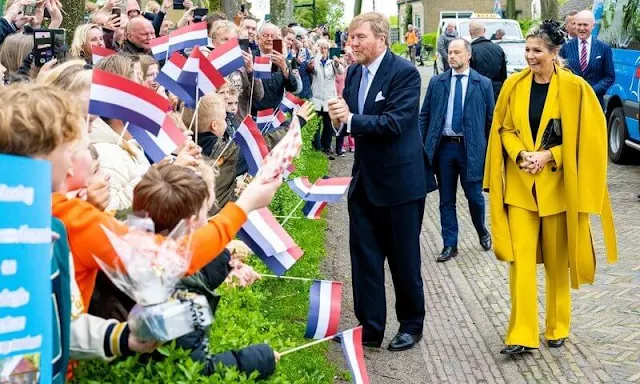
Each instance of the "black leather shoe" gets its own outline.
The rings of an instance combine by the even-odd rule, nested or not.
[[[392,340],[389,345],[388,350],[391,351],[402,351],[410,349],[414,347],[422,338],[422,334],[413,335],[406,333],[399,332]]]
[[[524,353],[536,349],[536,348],[527,347],[519,345],[506,345],[500,352],[501,354],[510,355],[515,355]]]
[[[548,346],[551,348],[559,348],[563,346],[566,340],[566,338],[559,338],[561,339],[553,340],[548,340]]]
[[[380,348],[381,346],[382,341],[368,340],[363,340],[362,343],[363,346],[371,348]],[[331,339],[335,342],[340,343],[342,342],[342,336],[343,335],[339,334],[335,336]]]
[[[489,234],[483,235],[480,239],[480,243],[482,247],[485,251],[489,251],[491,249],[492,245],[492,241],[490,233]]]
[[[444,248],[440,255],[437,259],[436,261],[439,262],[443,262],[447,261],[458,254],[457,247],[444,247]]]

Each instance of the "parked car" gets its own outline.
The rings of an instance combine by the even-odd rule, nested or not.
[[[504,39],[492,41],[500,46],[505,53],[507,64],[507,74],[510,75],[515,72],[519,72],[528,66],[525,55],[525,39]]]

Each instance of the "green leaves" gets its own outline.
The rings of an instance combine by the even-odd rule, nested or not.
[[[265,278],[247,289],[224,287],[218,290],[222,297],[209,334],[209,351],[214,354],[259,343],[267,343],[277,351],[283,351],[306,342],[303,338],[308,309],[309,282],[288,281]],[[145,362],[137,356],[109,363],[94,361],[82,362],[76,371],[73,383],[106,383],[121,384],[172,383],[199,384],[256,383],[257,372],[249,375],[221,366],[217,373],[209,377],[200,375],[203,364],[191,360],[188,352],[176,347],[174,342],[158,348],[158,352],[164,359]],[[282,357],[272,378],[263,382],[275,384],[297,384],[332,383],[336,376],[345,377],[344,372],[339,372],[326,358],[327,345],[323,344]],[[310,277],[320,277],[320,264],[325,255],[324,243],[327,223],[323,220],[300,220],[290,220],[284,227],[306,253],[288,273],[293,276]],[[327,174],[328,162],[324,154],[312,150],[311,143],[315,132],[320,125],[320,119],[316,117],[308,122],[302,131],[304,144],[301,157],[295,161],[296,171],[292,177],[306,175],[312,181]],[[270,208],[275,216],[286,216],[300,199],[285,185],[278,192]],[[269,273],[268,269],[255,256],[248,261],[258,272]],[[302,216],[299,209],[293,216]]]

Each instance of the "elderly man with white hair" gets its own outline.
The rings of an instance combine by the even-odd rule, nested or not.
[[[298,89],[298,83],[296,78],[288,64],[284,54],[273,49],[273,40],[282,39],[280,29],[275,25],[271,23],[266,23],[261,28],[258,34],[258,50],[254,52],[254,56],[269,56],[276,68],[270,79],[263,79],[264,96],[262,100],[253,102],[252,113],[254,115],[260,110],[273,108],[276,109],[282,100],[285,91],[294,92]]]
[[[564,45],[560,50],[560,54],[567,62],[568,67],[576,74],[584,78],[591,86],[595,92],[601,104],[604,105],[603,98],[609,88],[615,82],[615,72],[611,47],[604,42],[597,39],[592,33],[595,23],[595,19],[593,13],[588,10],[584,10],[574,16],[576,37]]]
[[[448,56],[448,49],[449,43],[453,40],[458,37],[457,28],[455,22],[449,21],[444,32],[439,36],[437,43],[437,49],[438,57],[442,62],[444,70],[445,71],[449,69]]]

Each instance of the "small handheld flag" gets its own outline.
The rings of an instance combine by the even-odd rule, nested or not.
[[[352,374],[352,383],[357,384],[369,384],[369,380],[365,364],[362,340],[362,326],[341,332],[341,344],[347,364]]]
[[[194,93],[188,92],[178,81],[183,68],[187,60],[185,57],[178,52],[174,52],[166,62],[157,76],[156,81],[168,91],[175,95],[187,105],[195,105]]]
[[[102,59],[109,56],[116,54],[117,52],[114,51],[103,47],[95,46],[97,45],[92,45],[92,61],[93,65],[95,65]]]
[[[322,339],[326,337],[336,335],[340,321],[342,290],[342,282],[326,281],[316,281],[311,285],[309,297],[310,305],[308,315],[308,320],[304,338]]]
[[[158,135],[156,136],[141,128],[130,124],[128,128],[130,133],[143,148],[145,152],[154,163],[160,162],[167,156],[171,155],[177,148],[183,144],[186,139],[184,135],[167,114],[164,123]]]
[[[267,56],[255,56],[254,70],[254,74],[255,78],[260,79],[271,79],[272,75],[271,68],[272,64],[271,62],[271,58]]]
[[[302,209],[303,214],[304,213],[305,217],[311,219],[315,220],[319,219],[322,212],[326,206],[328,202],[317,202],[309,201],[305,203]]]
[[[149,43],[153,57],[158,61],[162,61],[166,60],[169,46],[169,35],[159,37],[151,40]]]
[[[309,182],[308,177],[298,177],[288,181],[287,183],[289,186],[300,198],[305,199],[310,192],[313,185]]]
[[[273,109],[264,109],[266,110],[261,110],[257,112],[257,116],[256,121],[258,129],[263,130],[267,124],[273,120]]]
[[[93,70],[92,81],[90,92],[89,113],[95,115],[122,120],[147,130],[157,136],[165,120],[166,114],[170,107],[169,101],[154,91],[126,78],[101,70]]]
[[[247,162],[249,173],[254,176],[256,175],[263,162],[264,158],[268,155],[269,151],[265,141],[252,118],[248,115],[241,124],[235,135],[235,139],[243,155]]]
[[[287,92],[278,108],[282,111],[285,112],[297,111],[303,104],[304,106],[304,100],[300,99],[291,93]]]
[[[303,198],[307,201],[312,201],[316,202],[320,201],[329,202],[338,202],[347,191],[349,187],[352,177],[333,177],[335,178],[318,179],[311,188],[309,194]]]
[[[196,46],[206,46],[209,40],[207,32],[207,22],[198,22],[175,30],[169,35],[168,48],[169,54]]]
[[[212,64],[224,77],[236,71],[244,66],[244,59],[240,48],[238,39],[233,39],[218,47],[212,52],[209,54],[208,59]]]

